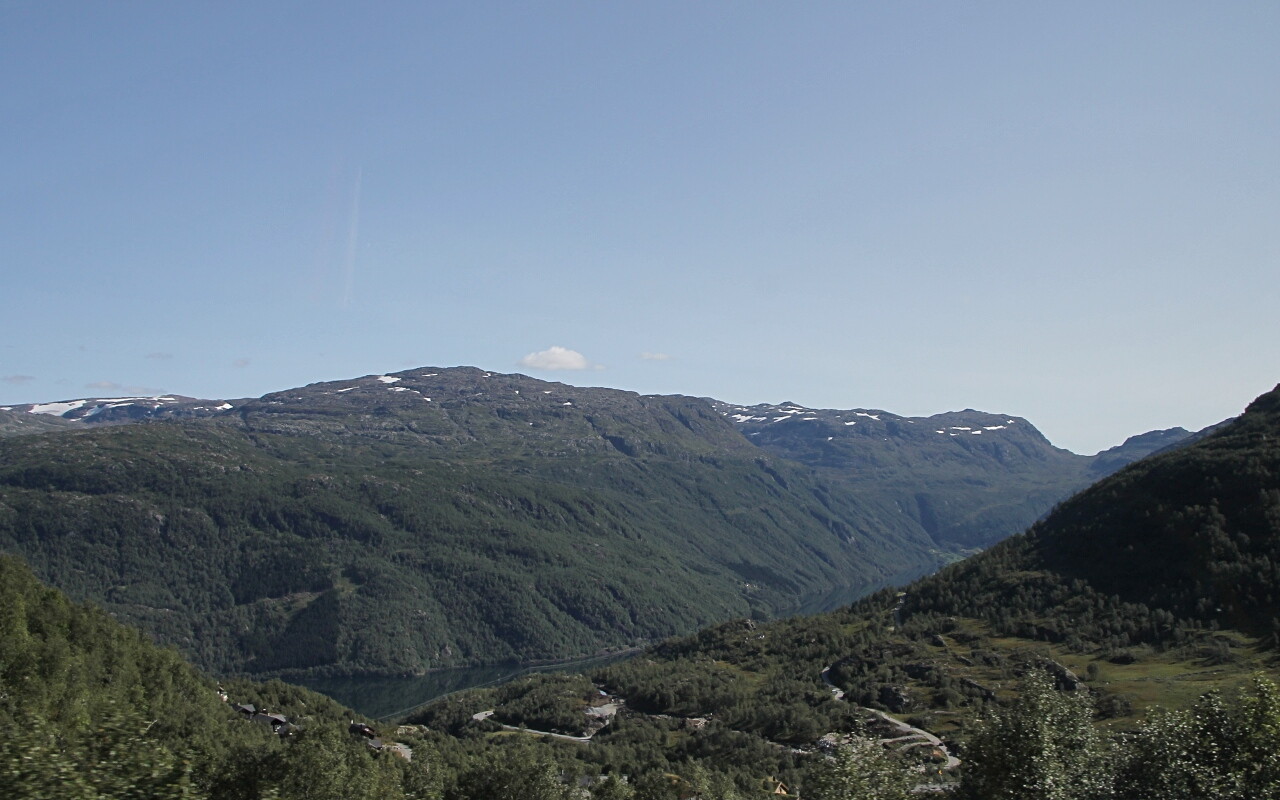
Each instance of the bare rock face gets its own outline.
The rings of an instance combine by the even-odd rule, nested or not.
[[[1079,679],[1077,675],[1064,665],[1049,659],[1042,659],[1037,664],[1044,669],[1054,678],[1056,687],[1060,691],[1079,691],[1085,688],[1084,682]]]
[[[912,699],[907,693],[904,687],[898,686],[882,686],[879,691],[877,699],[879,703],[895,713],[903,713],[910,709],[914,704]]]

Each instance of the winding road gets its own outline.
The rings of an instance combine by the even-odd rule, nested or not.
[[[900,752],[914,747],[930,746],[939,750],[946,758],[945,770],[952,770],[961,764],[961,760],[951,754],[944,743],[937,736],[922,729],[914,727],[883,712],[870,708],[858,706],[859,710],[876,716],[899,732],[898,736],[878,740],[883,745],[897,745]],[[846,700],[845,692],[835,685],[830,679],[831,665],[821,671],[821,680],[831,691],[835,700]],[[897,597],[897,602],[891,612],[895,628],[901,626],[901,611],[906,598],[906,592],[900,592]]]

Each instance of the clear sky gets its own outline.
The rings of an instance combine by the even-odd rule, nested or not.
[[[426,366],[465,365],[635,391],[924,414],[969,407],[1027,417],[1058,445],[1090,453],[1147,429],[1216,423],[1280,380],[1280,4],[1276,2],[627,2],[3,2],[0,16],[0,404],[163,391],[209,398],[245,397],[313,382]]]

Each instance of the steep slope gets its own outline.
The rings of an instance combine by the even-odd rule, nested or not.
[[[1211,429],[1193,433],[1180,427],[1153,431],[1128,437],[1123,443],[1098,453],[1089,466],[1089,473],[1096,478],[1102,478],[1115,472],[1127,465],[1160,451],[1174,449],[1183,444],[1189,444]]]
[[[276,682],[260,684],[237,680],[220,687],[169,650],[157,647],[143,634],[120,624],[97,608],[74,605],[62,593],[41,585],[18,559],[0,555],[0,727],[0,794],[7,798],[149,798],[244,800],[272,797],[344,797],[391,798],[437,796],[414,792],[426,786],[427,752],[421,752],[418,766],[391,756],[380,758],[361,740],[347,734],[352,713],[320,694]],[[289,724],[273,730],[266,715],[251,720],[236,707],[241,704],[283,715]]]
[[[839,611],[763,624],[740,620],[708,628],[691,637],[665,642],[639,657],[597,670],[593,679],[649,713],[734,720],[734,726],[790,743],[810,742],[836,724],[831,692],[860,705],[911,716],[912,724],[962,740],[985,706],[1016,700],[1019,676],[1047,670],[1061,690],[1091,689],[1101,718],[1130,722],[1148,706],[1186,707],[1204,692],[1245,684],[1253,675],[1278,669],[1280,572],[1280,387],[1255,400],[1239,419],[1190,445],[1137,462],[1067,501],[1029,531],[899,590],[884,590]]]
[[[761,455],[701,400],[567,386],[461,368],[420,370],[316,385],[265,396],[206,419],[104,427],[80,433],[19,437],[0,442],[0,548],[24,555],[42,578],[147,629],[213,670],[413,673],[444,665],[563,657],[644,642],[738,615],[773,616],[834,595],[848,597],[935,565],[928,539],[830,489],[799,466]]]
[[[753,444],[774,455],[805,464],[821,473],[823,479],[852,494],[882,519],[894,519],[914,538],[924,534],[938,554],[968,554],[1026,528],[1057,502],[1091,482],[1153,452],[1195,438],[1181,428],[1146,433],[1090,458],[1053,447],[1027,420],[969,410],[909,419],[885,411],[808,409],[791,403],[747,407],[707,400]],[[323,429],[340,436],[359,432],[438,446],[456,447],[494,436],[526,439],[517,452],[547,437],[548,430],[471,430],[459,403],[499,409],[508,421],[530,412],[529,397],[513,402],[520,389],[492,390],[510,377],[482,371],[425,370],[411,374],[417,384],[372,382],[369,386],[337,382],[327,390],[317,387],[277,393],[261,400],[200,400],[173,395],[77,400],[0,408],[0,436],[156,420],[238,416],[263,429],[295,433]],[[444,393],[437,401],[455,403],[451,413],[424,424],[420,414],[410,413],[406,424],[391,423],[419,399]],[[623,452],[633,445],[616,432],[606,441]],[[388,407],[389,392],[409,392]]]
[[[1027,562],[1069,578],[1082,578],[1102,592],[1164,609],[1178,615],[1262,633],[1280,631],[1280,584],[1280,387],[1256,399],[1241,418],[1191,446],[1161,454],[1130,467],[1074,498],[1029,536]]]
[[[1091,459],[1052,446],[1036,428],[1022,418],[968,410],[914,418],[871,409],[833,410],[810,409],[790,403],[747,407],[718,403],[716,408],[753,443],[768,452],[804,463],[857,497],[895,509],[912,520],[931,537],[940,550],[953,553],[970,553],[1026,528],[1058,502],[1098,477],[1090,473]]]
[[[42,415],[34,415],[0,407],[0,438],[4,437],[40,433],[53,432],[72,428],[74,423],[59,418]]]

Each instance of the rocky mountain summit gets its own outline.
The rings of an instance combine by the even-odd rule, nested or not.
[[[234,408],[233,402],[218,400],[204,400],[177,395],[157,395],[141,397],[87,398],[55,402],[0,406],[0,412],[12,418],[40,419],[48,426],[51,420],[92,424],[114,424],[152,419],[210,417]]]
[[[1026,419],[1013,415],[987,413],[970,409],[921,417],[907,417],[876,409],[815,409],[792,403],[744,406],[712,401],[717,411],[736,426],[751,442],[767,452],[806,464],[861,498],[890,505],[918,522],[942,551],[963,553],[979,549],[1022,530],[1070,494],[1144,456],[1192,436],[1181,429],[1142,434],[1096,456],[1082,456],[1054,446]]]

